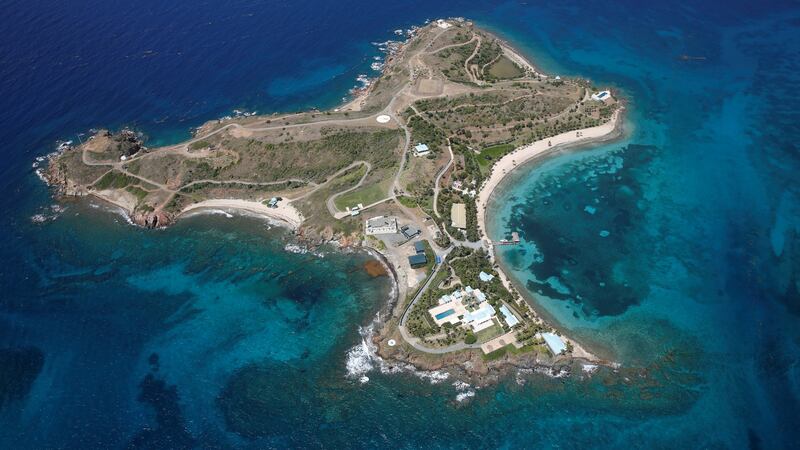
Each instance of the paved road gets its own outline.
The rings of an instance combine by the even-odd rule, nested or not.
[[[366,170],[364,174],[356,185],[352,187],[331,195],[326,201],[326,205],[328,210],[331,215],[337,218],[343,217],[349,215],[349,213],[342,212],[338,210],[335,205],[335,199],[339,196],[359,188],[363,183],[372,170],[371,164],[367,161],[356,161],[349,166],[337,172],[337,173],[330,177],[328,182],[330,182],[337,178],[340,174],[358,165],[362,164],[366,166]]]
[[[466,344],[462,342],[443,347],[431,348],[422,344],[420,339],[412,336],[406,327],[408,316],[413,307],[416,303],[429,288],[438,273],[445,264],[437,264],[425,283],[406,308],[402,315],[400,323],[398,327],[404,340],[416,349],[422,352],[432,354],[442,354],[472,348],[480,348],[480,344]],[[444,261],[447,256],[454,248],[452,246],[437,254]]]

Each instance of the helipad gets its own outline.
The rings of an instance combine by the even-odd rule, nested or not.
[[[377,122],[383,124],[388,123],[391,119],[392,118],[388,115],[379,115],[376,119]]]

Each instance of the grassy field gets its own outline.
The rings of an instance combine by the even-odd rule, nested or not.
[[[483,343],[488,341],[496,337],[502,335],[503,331],[502,327],[501,327],[495,323],[490,327],[480,331],[476,335],[478,343]]]
[[[390,179],[383,182],[363,187],[339,196],[335,198],[334,203],[337,209],[341,211],[345,211],[346,207],[353,207],[360,203],[365,206],[387,198],[388,186],[392,180]]]
[[[502,144],[483,149],[476,158],[477,160],[482,174],[486,175],[494,162],[501,158],[515,148],[513,144]]]
[[[404,206],[410,208],[414,208],[418,206],[418,205],[415,199],[411,197],[407,196],[398,196],[397,198],[398,202],[402,204]]]
[[[136,179],[117,171],[111,170],[93,185],[97,190],[114,189],[120,189],[136,182]]]
[[[488,77],[490,79],[513,79],[522,76],[524,73],[521,68],[505,56],[501,56],[497,61],[487,67]]]
[[[209,147],[210,145],[209,141],[204,140],[200,140],[194,142],[189,145],[189,149],[192,150],[197,150]]]

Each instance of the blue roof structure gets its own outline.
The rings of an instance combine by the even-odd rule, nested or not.
[[[561,354],[567,348],[564,342],[557,334],[546,332],[548,333],[541,333],[542,338],[544,339],[551,352],[555,355]]]
[[[424,253],[425,251],[425,246],[423,242],[421,241],[416,241],[414,245],[417,253]]]
[[[502,305],[499,309],[503,315],[507,324],[511,327],[519,323],[519,320],[513,315],[506,305]]]

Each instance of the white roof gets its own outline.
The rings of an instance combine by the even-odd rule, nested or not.
[[[474,322],[475,323],[480,323],[486,321],[490,319],[495,315],[495,311],[493,307],[487,302],[483,302],[478,309],[472,312],[465,313],[463,320],[468,323]]]
[[[478,289],[474,290],[474,295],[479,302],[484,302],[486,299],[486,295]]]
[[[506,305],[502,305],[499,309],[503,315],[507,324],[511,327],[512,327],[520,322],[519,321],[511,312]]]
[[[493,275],[481,271],[479,274],[479,277],[481,281],[487,282],[491,281],[494,277]]]
[[[421,143],[415,146],[415,150],[418,152],[422,152],[429,151],[429,147],[425,144],[423,143]]]
[[[551,351],[554,355],[558,355],[567,348],[563,340],[557,334],[546,332],[548,333],[541,333],[542,337]]]

